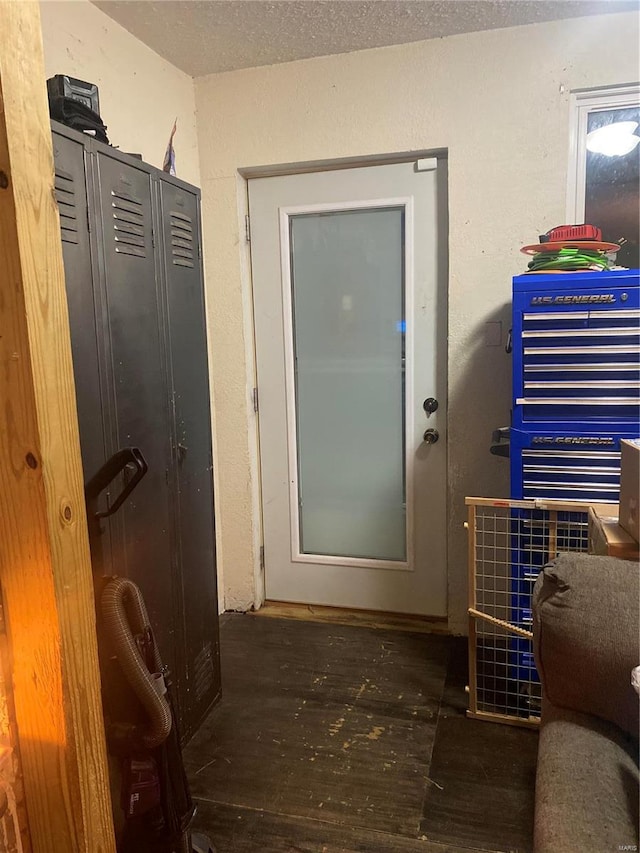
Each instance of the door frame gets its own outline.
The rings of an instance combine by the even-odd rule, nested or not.
[[[249,423],[253,419],[253,429],[249,430],[248,441],[251,478],[252,540],[254,559],[253,569],[254,583],[254,609],[259,610],[266,601],[265,579],[262,498],[261,455],[259,432],[259,407],[257,385],[257,359],[254,314],[254,289],[251,259],[249,210],[249,179],[273,177],[404,163],[436,157],[438,227],[443,226],[444,239],[438,238],[438,294],[445,299],[445,312],[447,319],[445,341],[448,337],[449,268],[448,171],[448,149],[421,149],[421,150],[258,166],[241,167],[237,169],[238,232],[245,235],[245,240],[240,242],[240,269],[242,289],[243,319],[247,373],[246,399]],[[448,405],[444,415],[446,426],[446,466],[449,470]],[[449,486],[448,477],[445,486],[446,503],[445,512],[447,528],[449,523]],[[445,379],[448,401],[449,381],[448,348],[446,348]],[[448,534],[445,546],[448,552]]]

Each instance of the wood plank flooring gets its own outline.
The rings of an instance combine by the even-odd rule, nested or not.
[[[414,853],[451,853],[469,849],[526,853],[530,850],[537,733],[465,719],[466,643],[449,637],[285,619],[228,614],[221,619],[223,699],[185,750],[185,764],[199,808],[195,828],[208,833],[221,853],[356,853]]]

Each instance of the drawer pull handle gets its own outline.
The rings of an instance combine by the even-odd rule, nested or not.
[[[640,334],[640,327],[633,327],[588,328],[578,329],[553,329],[525,330],[521,333],[523,338],[554,337],[560,338],[565,337],[616,337]]]
[[[524,348],[524,355],[564,355],[585,354],[593,356],[615,354],[640,355],[640,347],[621,344],[597,347],[588,346],[548,347],[534,347]]]
[[[529,449],[522,452],[523,458],[546,458],[555,459],[562,461],[569,459],[582,460],[602,460],[619,461],[621,454],[618,452],[594,451],[570,450],[564,450],[550,451]]]
[[[579,398],[544,398],[520,398],[516,399],[516,405],[570,405],[593,406],[640,406],[640,397],[627,398],[605,397],[593,398],[589,397]]]
[[[538,464],[525,464],[523,467],[525,472],[537,473],[542,473],[546,472],[551,473],[572,474],[585,473],[594,476],[614,476],[619,477],[620,472],[620,468],[613,468],[601,466],[560,465]]]
[[[640,363],[624,362],[602,362],[600,363],[544,364],[528,364],[524,366],[525,373],[532,372],[552,372],[556,371],[577,372],[593,372],[591,371],[603,372],[607,371],[614,372],[627,371],[636,373],[640,371]]]
[[[581,381],[567,382],[560,381],[538,382],[524,382],[525,389],[561,389],[584,388],[592,389],[594,386],[594,381]],[[640,389],[640,382],[635,381],[615,380],[602,380],[598,382],[598,388],[615,389]]]
[[[523,318],[524,322],[539,321],[575,320],[614,319],[633,319],[640,318],[640,310],[636,309],[623,309],[619,310],[581,311],[523,313]]]

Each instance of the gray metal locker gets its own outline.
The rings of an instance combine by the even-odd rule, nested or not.
[[[209,396],[200,242],[199,191],[131,157],[53,122],[57,194],[60,211],[85,483],[105,461],[124,447],[139,447],[148,465],[147,473],[116,514],[92,526],[92,555],[97,575],[121,574],[134,580],[143,592],[162,655],[176,687],[177,708],[183,739],[189,738],[219,695],[220,684]]]
[[[99,151],[94,158],[94,185],[99,216],[97,233],[106,322],[104,332],[109,354],[110,435],[113,452],[123,447],[134,446],[140,449],[148,465],[148,473],[119,512],[112,517],[112,570],[131,579],[141,587],[164,660],[174,674],[180,671],[180,661],[176,658],[182,644],[176,636],[176,570],[170,520],[170,497],[168,485],[170,462],[170,435],[163,353],[161,300],[156,281],[156,261],[154,249],[151,179],[149,171]]]
[[[217,607],[215,591],[209,577],[215,562],[215,539],[213,519],[213,498],[209,384],[199,220],[199,196],[194,190],[166,179],[156,182],[163,279],[166,295],[167,337],[172,396],[170,401],[174,418],[175,485],[179,557],[182,568],[185,614],[191,614],[185,620],[184,631],[186,651],[186,717],[198,721],[206,712],[211,690],[220,677],[217,631],[212,630],[211,614]]]
[[[88,164],[88,154],[83,141],[55,132],[53,139],[55,170],[55,193],[60,215],[61,234],[72,348],[81,449],[85,482],[89,481],[101,468],[112,453],[106,432],[102,406],[103,372],[102,366],[104,349],[101,345],[104,336],[97,333],[102,325],[96,256],[92,249],[90,238],[94,213],[88,201],[92,196],[92,176]],[[111,526],[108,520],[98,523],[89,519],[92,557],[95,570],[105,575],[112,575],[111,558]]]

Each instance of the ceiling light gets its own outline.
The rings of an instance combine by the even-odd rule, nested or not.
[[[634,132],[638,126],[638,122],[632,121],[625,121],[611,124],[601,127],[587,134],[586,145],[588,151],[611,157],[625,155],[633,151],[640,142],[640,137],[635,135]]]

